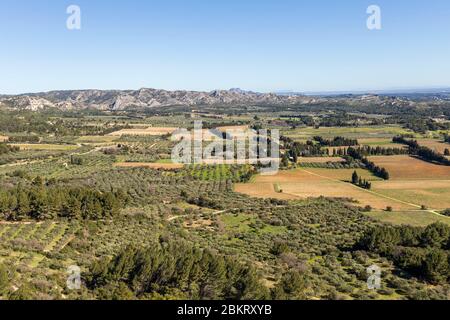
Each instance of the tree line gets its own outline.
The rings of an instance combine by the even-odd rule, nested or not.
[[[385,257],[394,262],[397,267],[406,271],[414,276],[419,277],[433,284],[449,283],[450,279],[450,258],[449,254],[450,246],[450,227],[441,223],[436,223],[425,228],[421,228],[406,226],[377,226],[367,231],[355,245],[354,250],[363,250],[375,253]]]
[[[347,151],[348,156],[349,156],[357,160],[359,160],[365,165],[366,169],[370,171],[376,176],[381,178],[385,180],[389,180],[390,179],[390,175],[388,171],[384,168],[382,168],[378,166],[373,162],[372,162],[366,157],[357,149],[352,147],[349,147]]]
[[[339,136],[331,140],[327,139],[322,138],[324,137],[319,136],[315,136],[314,138],[313,136],[313,140],[317,142],[322,146],[338,147],[343,146],[358,146],[359,144],[358,140],[356,139],[351,139]]]
[[[403,155],[408,154],[408,150],[405,148],[400,148],[384,147],[378,146],[374,147],[368,146],[363,146],[355,148],[354,148],[358,153],[364,156],[384,156]]]
[[[403,144],[409,146],[409,153],[418,157],[425,161],[439,164],[447,166],[450,166],[450,160],[445,157],[445,156],[438,153],[428,147],[420,146],[417,140],[410,140],[402,136],[398,136],[393,138],[393,142],[396,143]]]
[[[113,192],[99,192],[86,187],[70,188],[64,188],[57,186],[36,185],[25,187],[19,186],[9,190],[0,189],[0,218],[5,220],[16,221],[27,219],[42,220],[53,219],[59,217],[73,219],[79,219],[94,220],[110,218],[116,216],[125,205],[128,197],[121,191]]]
[[[360,187],[364,189],[370,190],[372,187],[372,186],[371,182],[368,181],[359,176],[357,172],[355,170],[352,176],[352,184],[353,184]]]
[[[39,136],[31,135],[22,135],[18,136],[12,136],[8,138],[8,141],[11,143],[38,143],[40,142],[40,138]]]

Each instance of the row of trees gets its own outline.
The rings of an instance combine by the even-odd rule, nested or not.
[[[450,246],[450,227],[444,224],[437,223],[424,228],[418,228],[407,226],[394,227],[392,226],[377,226],[367,231],[354,248],[356,250],[364,250],[382,255],[393,261],[396,266],[414,275],[432,283],[442,283],[449,282],[450,278],[450,258],[449,254]]]
[[[357,172],[355,170],[352,176],[352,182],[353,184],[365,189],[369,190],[373,187],[372,186],[371,182],[368,181],[359,176]]]
[[[354,159],[359,160],[365,165],[366,169],[370,171],[376,176],[381,178],[385,180],[389,180],[390,179],[390,175],[388,171],[384,168],[382,168],[378,166],[367,158],[356,149],[352,147],[350,147],[347,152],[348,156],[352,157]]]
[[[448,159],[444,156],[426,147],[421,147],[415,151],[418,157],[429,162],[432,162],[447,166],[450,166],[450,160]]]
[[[331,140],[327,139],[322,138],[324,137],[318,136],[314,136],[316,137],[312,138],[322,146],[338,147],[343,146],[355,146],[359,145],[358,140],[356,139],[351,139],[343,137],[338,136]]]
[[[427,147],[420,146],[416,140],[409,140],[402,136],[398,136],[393,138],[393,142],[403,144],[409,146],[409,154],[417,156],[423,160],[428,162],[437,163],[443,165],[450,166],[450,160],[444,156]]]
[[[10,190],[0,190],[0,218],[12,221],[19,221],[25,219],[45,220],[60,217],[72,219],[86,219],[93,220],[109,218],[118,215],[120,211],[125,205],[127,197],[122,191],[102,193],[85,187],[73,188],[65,188],[54,186],[49,187],[44,185],[38,186],[23,187],[19,186]]]
[[[8,138],[8,141],[12,143],[38,143],[40,142],[40,138],[39,136],[31,135],[23,135],[19,136],[12,136]]]
[[[384,156],[403,155],[408,154],[408,150],[405,148],[398,148],[375,146],[377,147],[365,146],[360,146],[362,147],[358,147],[354,148],[358,153],[364,156]]]

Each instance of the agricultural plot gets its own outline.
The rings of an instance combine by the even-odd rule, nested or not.
[[[311,139],[315,136],[321,136],[324,138],[333,138],[337,136],[340,136],[348,138],[362,139],[366,138],[375,139],[391,139],[395,136],[405,134],[413,134],[413,132],[402,128],[398,126],[372,126],[368,127],[357,127],[353,128],[345,127],[322,127],[318,129],[312,127],[304,128],[298,128],[294,130],[291,129],[287,130],[283,130],[282,134],[295,140],[294,141]]]
[[[409,156],[381,156],[379,157],[369,157],[369,160],[373,161],[377,165],[386,169],[390,174],[392,180],[446,180],[450,179],[450,167],[432,164]]]
[[[72,235],[77,231],[77,227],[73,224],[62,222],[29,222],[7,223],[1,223],[0,228],[1,246],[11,246],[20,249],[31,249],[42,252],[51,252],[58,248]]]
[[[353,199],[357,201],[357,205],[364,206],[369,205],[374,208],[382,210],[389,206],[398,210],[413,209],[418,207],[413,204],[379,193],[354,186],[349,181],[355,169],[313,169],[308,168],[288,171],[282,171],[274,176],[256,176],[249,184],[239,184],[235,186],[235,191],[256,197],[282,199],[303,199],[321,197],[340,198]],[[373,176],[370,172],[360,169],[356,169],[359,176],[374,183],[378,182],[380,179]],[[282,192],[277,192],[275,186],[279,186]]]
[[[432,150],[441,154],[445,154],[444,153],[446,149],[450,150],[450,144],[442,142],[437,140],[429,139],[419,139],[417,140],[420,146],[422,146],[430,148]]]
[[[441,223],[450,224],[450,218],[438,215],[434,213],[428,211],[418,210],[412,210],[410,211],[401,211],[391,212],[379,211],[375,212],[367,213],[367,217],[368,216],[381,221],[387,223],[395,225],[408,225],[416,227],[425,227],[431,224],[436,223]]]
[[[117,140],[118,138],[114,136],[83,136],[76,139],[75,142],[82,144],[91,144],[98,145],[109,144]]]
[[[322,164],[327,163],[341,163],[346,161],[342,158],[338,157],[309,157],[307,158],[303,157],[299,157],[298,159],[298,163],[318,163]]]
[[[240,182],[248,180],[252,176],[255,171],[254,167],[250,165],[223,165],[191,165],[187,166],[186,171],[188,175],[196,179],[204,181],[227,181]]]
[[[117,137],[129,135],[133,136],[134,135],[141,136],[139,135],[146,136],[161,136],[169,134],[171,134],[177,130],[179,128],[167,127],[147,127],[149,128],[131,129],[125,129],[111,133],[109,136],[115,136]]]
[[[22,150],[38,150],[59,151],[68,151],[75,150],[79,148],[80,147],[75,145],[71,145],[45,144],[11,144],[11,146],[19,147],[21,151]]]
[[[131,162],[120,162],[114,164],[114,167],[125,168],[146,168],[158,170],[160,169],[165,170],[175,170],[183,168],[184,166],[183,164],[169,163],[151,163]]]
[[[407,147],[399,144],[397,144],[392,142],[392,138],[361,138],[363,139],[358,139],[359,144],[362,146],[366,146],[375,147],[379,146],[385,148],[405,148]]]
[[[54,254],[59,252],[67,246],[73,238],[78,229],[78,225],[64,222],[48,222],[39,223],[35,222],[11,223],[4,223],[0,224],[0,248],[1,252],[0,259],[0,263],[4,263],[13,266],[18,267],[22,266],[31,269],[37,268],[41,262],[47,259],[47,254]]]

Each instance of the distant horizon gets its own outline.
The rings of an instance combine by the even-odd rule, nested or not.
[[[12,96],[31,95],[42,94],[61,91],[138,91],[144,89],[159,90],[171,92],[178,91],[201,92],[207,93],[217,91],[229,91],[234,89],[238,89],[247,92],[251,92],[263,94],[292,95],[308,95],[312,96],[317,95],[337,95],[356,94],[360,95],[369,94],[411,94],[418,93],[416,94],[439,93],[450,93],[450,84],[449,86],[423,87],[410,87],[396,88],[374,89],[344,90],[305,91],[298,91],[285,89],[277,90],[265,91],[242,88],[237,86],[230,88],[219,88],[208,90],[196,89],[192,90],[179,88],[177,89],[172,89],[158,88],[147,86],[133,89],[128,88],[122,89],[115,88],[109,89],[90,88],[74,89],[53,89],[42,91],[34,91],[15,93],[0,93],[0,96]]]

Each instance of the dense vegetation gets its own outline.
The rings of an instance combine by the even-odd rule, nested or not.
[[[45,186],[35,179],[35,185],[28,187],[19,186],[9,190],[0,190],[0,217],[7,220],[14,221],[19,221],[25,219],[45,220],[60,217],[72,219],[100,219],[111,218],[119,214],[120,209],[124,207],[126,200],[126,196],[121,191],[113,192],[101,192],[85,188],[61,188],[57,186]]]
[[[338,147],[341,146],[355,146],[359,145],[358,140],[356,139],[350,139],[343,137],[335,137],[335,138],[331,140],[325,139],[320,136],[316,136],[312,139],[317,142],[322,146]]]
[[[0,155],[16,152],[20,151],[18,147],[10,146],[4,143],[0,143]]]
[[[434,224],[424,228],[416,228],[405,226],[398,227],[380,226],[375,227],[365,234],[355,247],[356,249],[360,249],[379,254],[388,258],[394,262],[396,266],[415,276],[434,284],[447,283],[450,279],[450,227],[443,224]]]
[[[101,299],[128,299],[136,297],[150,299],[255,299],[266,299],[270,297],[269,292],[263,285],[261,276],[253,267],[242,264],[232,258],[222,256],[210,250],[199,249],[185,243],[170,241],[163,241],[148,248],[127,248],[118,253],[113,259],[99,262],[92,267],[92,277],[88,283]]]

